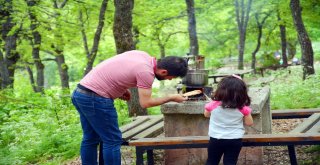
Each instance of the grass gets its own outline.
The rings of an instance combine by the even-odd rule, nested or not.
[[[320,74],[318,73],[309,77],[303,81],[302,78],[302,66],[294,66],[286,69],[282,69],[275,71],[268,71],[267,76],[274,76],[275,80],[270,83],[271,92],[271,96],[270,101],[272,110],[281,109],[296,109],[315,108],[320,107]],[[315,65],[317,71],[319,69],[319,64]],[[290,69],[290,75],[288,71],[289,71]]]

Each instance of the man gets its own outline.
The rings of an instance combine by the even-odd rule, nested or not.
[[[156,61],[154,57],[149,56],[146,52],[133,50],[115,56],[106,60],[99,64],[93,69],[81,80],[72,96],[72,101],[79,113],[83,132],[83,137],[81,145],[81,157],[83,165],[93,165],[97,164],[97,146],[101,140],[103,143],[103,156],[105,164],[112,165],[121,165],[121,160],[120,149],[122,141],[121,132],[119,129],[117,118],[117,113],[113,103],[114,99],[119,98],[125,100],[129,100],[131,96],[129,88],[134,87],[138,87],[139,100],[141,107],[146,108],[163,104],[171,101],[178,102],[182,102],[188,99],[179,94],[174,94],[159,98],[152,98],[152,84],[155,77],[159,80],[170,80],[177,77],[182,77],[186,75],[188,68],[187,63],[183,58],[171,56]]]

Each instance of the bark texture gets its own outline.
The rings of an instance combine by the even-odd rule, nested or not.
[[[249,20],[249,15],[251,8],[252,0],[248,0],[247,5],[245,5],[244,0],[240,0],[240,4],[239,5],[239,0],[235,0],[236,19],[238,25],[239,37],[239,43],[238,50],[239,48],[238,65],[238,69],[243,69],[243,59],[245,46],[246,34],[247,25]]]
[[[305,28],[302,18],[301,14],[301,10],[300,1],[298,0],[291,0],[290,2],[290,6],[293,19],[298,35],[298,39],[301,47],[302,56],[303,74],[303,79],[306,79],[308,75],[311,75],[315,73],[313,62],[314,62],[314,56],[311,41]]]
[[[83,42],[85,42],[85,46],[87,46],[88,47],[85,47],[87,54],[87,64],[84,75],[86,75],[92,69],[94,60],[95,60],[98,50],[100,40],[102,31],[104,26],[105,16],[106,11],[108,2],[108,0],[103,0],[100,9],[98,25],[96,29],[96,31],[94,37],[93,45],[91,49],[91,51],[87,51],[89,50],[88,45],[86,40]],[[84,36],[83,37],[84,39]]]
[[[287,66],[288,65],[287,52],[286,54],[287,46],[286,31],[286,29],[285,22],[282,22],[281,15],[280,17],[280,12],[279,10],[277,14],[278,20],[280,23],[279,27],[280,29],[281,46],[282,51],[281,55],[282,53],[283,66]]]
[[[113,29],[114,37],[116,45],[117,53],[119,54],[124,52],[127,51],[135,49],[134,46],[132,30],[132,12],[134,3],[133,0],[115,0],[114,3],[115,7],[114,24]],[[141,107],[139,101],[138,89],[136,88],[132,88],[130,89],[131,93],[131,99],[132,100],[128,101],[129,116],[143,115],[147,115],[147,110]]]
[[[31,81],[31,83],[35,92],[45,93],[44,92],[44,69],[45,67],[41,60],[40,55],[41,39],[41,35],[37,29],[40,23],[39,22],[37,19],[34,8],[32,7],[36,6],[39,1],[35,0],[29,0],[27,1],[26,1],[29,8],[28,15],[29,13],[30,22],[31,20],[30,28],[32,35],[31,43],[32,47],[32,55],[35,67],[37,72],[36,73],[37,75],[36,80],[37,80],[35,85],[35,83]],[[28,71],[30,75],[30,71],[28,69]],[[31,69],[30,66],[29,69]]]
[[[186,0],[187,7],[188,19],[188,27],[190,44],[190,54],[193,55],[199,55],[199,48],[197,36],[196,27],[196,22],[194,6],[194,0]]]
[[[255,73],[256,71],[256,54],[259,50],[261,45],[262,31],[263,26],[267,18],[270,16],[271,12],[268,13],[263,17],[261,23],[259,20],[259,15],[257,12],[255,15],[255,19],[257,24],[258,32],[257,41],[257,45],[255,49],[252,53],[252,60],[251,67],[254,71]]]
[[[13,20],[12,15],[13,11],[12,6],[13,8],[12,0],[6,0],[1,2],[0,1],[0,6],[4,6],[0,8],[1,28],[1,41],[3,46],[0,55],[1,55],[0,60],[1,68],[0,72],[1,80],[1,89],[8,88],[13,88],[14,80],[14,75],[16,67],[16,64],[20,58],[20,56],[16,50],[17,46],[18,33],[18,29],[13,32],[10,31],[16,26],[16,24]],[[3,49],[4,52],[2,52]]]

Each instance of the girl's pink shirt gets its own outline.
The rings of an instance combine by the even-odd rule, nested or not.
[[[206,104],[205,106],[205,110],[209,112],[213,111],[214,109],[221,105],[221,101],[213,101],[211,102]],[[251,115],[251,111],[252,111],[250,107],[246,106],[244,106],[241,110],[240,108],[240,112],[245,116],[249,115],[250,113]]]

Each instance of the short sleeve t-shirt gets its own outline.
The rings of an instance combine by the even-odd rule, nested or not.
[[[242,138],[245,132],[245,130],[243,124],[243,117],[249,115],[251,112],[251,108],[247,106],[245,106],[241,109],[240,110],[236,108],[223,108],[220,101],[214,101],[210,102],[205,105],[205,110],[211,113],[209,125],[209,130],[208,135],[213,138],[222,139],[235,139]]]
[[[156,67],[156,59],[145,52],[141,51],[133,50],[112,57],[104,61],[99,64],[88,73],[80,82],[80,84],[93,91],[101,96],[114,99],[119,97],[123,95],[128,88],[135,87],[148,89],[151,88],[155,77],[154,71]]]

